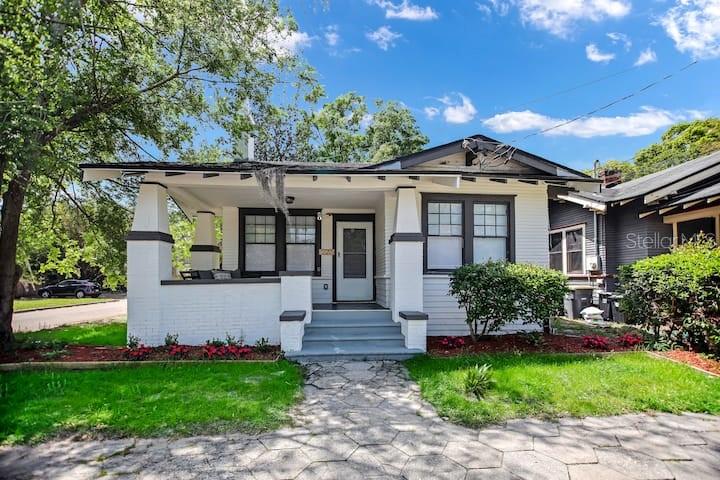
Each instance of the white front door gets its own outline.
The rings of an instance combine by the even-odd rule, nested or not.
[[[373,261],[373,222],[348,222],[342,221],[336,223],[336,301],[368,301],[373,299],[373,280],[374,276]]]

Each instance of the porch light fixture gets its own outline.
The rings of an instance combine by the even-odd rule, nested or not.
[[[295,197],[293,196],[286,196],[285,199],[286,203],[290,205],[294,203],[295,199]]]
[[[317,212],[317,213],[316,217],[317,221],[322,221],[322,214],[321,212]]]

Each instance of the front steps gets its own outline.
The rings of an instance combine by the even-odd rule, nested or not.
[[[400,325],[392,321],[391,312],[385,309],[371,309],[365,310],[354,309],[350,310],[313,310],[311,323],[306,325],[303,340],[302,351],[285,354],[289,358],[306,361],[355,360],[403,360],[423,352],[419,350],[407,349]]]

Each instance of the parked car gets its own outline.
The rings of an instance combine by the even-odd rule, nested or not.
[[[37,291],[40,297],[45,298],[65,296],[73,296],[77,298],[92,297],[98,297],[101,293],[101,287],[98,283],[88,280],[64,280],[58,283],[44,286]]]

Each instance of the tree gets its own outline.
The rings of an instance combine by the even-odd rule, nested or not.
[[[411,111],[399,102],[391,101],[384,102],[379,99],[376,103],[377,111],[373,116],[367,131],[368,155],[370,162],[378,162],[413,153],[419,151],[429,142],[429,138],[421,132]]]
[[[0,166],[2,201],[0,243],[0,344],[6,349],[13,340],[11,327],[13,292],[20,270],[15,263],[21,215],[27,190],[34,177],[43,176],[60,185],[60,176],[71,171],[81,161],[103,162],[131,158],[168,158],[194,143],[196,128],[222,124],[227,117],[242,115],[240,107],[248,102],[262,103],[269,95],[279,72],[298,65],[291,54],[274,46],[295,27],[291,20],[281,15],[274,0],[158,0],[140,3],[121,0],[74,2],[63,0],[5,0],[0,7],[0,56],[3,74],[0,78]]]
[[[636,152],[632,161],[625,161],[611,160],[602,165],[601,169],[614,170],[620,170],[623,181],[628,181],[638,177],[654,173],[699,157],[720,149],[720,118],[709,118],[707,119],[679,123],[669,128],[661,137],[660,141],[642,149]],[[585,173],[592,173],[590,170]]]

